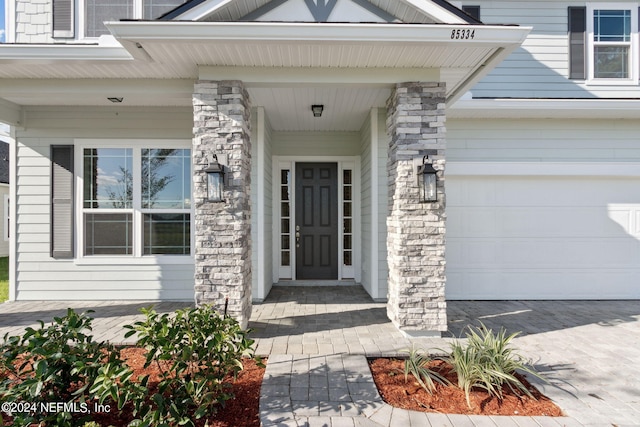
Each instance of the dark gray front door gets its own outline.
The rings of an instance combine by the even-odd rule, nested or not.
[[[338,202],[337,163],[296,163],[296,215],[295,219],[296,233],[296,279],[338,279]]]

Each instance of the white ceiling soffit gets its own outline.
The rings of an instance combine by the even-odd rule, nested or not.
[[[335,1],[327,0],[204,0],[206,1],[188,3],[168,14],[163,19],[194,21],[208,21],[219,22],[269,20],[273,21],[310,22],[324,21],[329,22],[346,22],[348,17],[353,22],[371,22],[378,19],[388,22],[423,23],[464,24],[469,22],[460,11],[444,0],[339,0]],[[343,14],[347,9],[353,10],[360,7],[361,17],[356,14]]]

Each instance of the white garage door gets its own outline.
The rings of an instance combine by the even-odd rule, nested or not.
[[[534,176],[528,177],[447,176],[447,299],[640,299],[640,178]]]

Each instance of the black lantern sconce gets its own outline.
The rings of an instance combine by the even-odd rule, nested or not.
[[[437,201],[437,172],[433,167],[431,163],[427,163],[428,156],[423,156],[421,164],[416,167],[416,176],[421,202],[433,202]]]
[[[224,168],[218,161],[217,155],[213,154],[213,161],[209,162],[208,167],[204,170],[207,175],[207,199],[211,202],[223,202],[224,178],[225,173]]]

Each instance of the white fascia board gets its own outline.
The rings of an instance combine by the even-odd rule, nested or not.
[[[464,25],[398,24],[299,23],[244,22],[130,22],[110,22],[104,23],[118,40],[139,41],[215,41],[281,41],[305,43],[311,41],[319,43],[348,42],[361,42],[382,43],[387,42],[448,44],[462,46],[519,46],[525,39],[531,28],[514,26]],[[463,29],[474,32],[474,37],[464,40],[452,39],[452,30]]]
[[[0,63],[18,63],[27,61],[51,63],[69,61],[96,61],[100,62],[109,61],[131,61],[132,57],[127,50],[120,46],[80,45],[14,45],[0,44]]]
[[[605,118],[637,118],[640,113],[640,100],[634,99],[625,100],[615,99],[460,99],[451,106],[447,117],[456,118],[472,117],[483,118]]]

